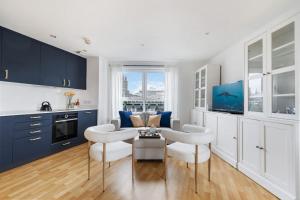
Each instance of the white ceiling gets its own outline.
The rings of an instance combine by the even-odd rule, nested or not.
[[[166,61],[174,60],[206,59],[212,56],[232,43],[237,41],[273,18],[299,4],[300,0],[0,0],[0,25],[69,51],[74,51],[83,49],[87,50],[86,56],[102,56],[109,59],[120,60]],[[84,36],[89,38],[93,44],[88,46],[81,40]],[[50,38],[49,34],[57,35],[56,39]],[[211,32],[207,37],[206,32]]]

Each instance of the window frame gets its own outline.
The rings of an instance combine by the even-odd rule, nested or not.
[[[129,72],[138,72],[142,73],[142,97],[141,99],[137,98],[137,99],[133,101],[142,101],[143,103],[143,111],[141,112],[146,112],[146,102],[148,101],[147,96],[147,87],[148,79],[147,75],[148,73],[152,73],[159,72],[164,74],[164,95],[165,97],[166,87],[166,72],[165,68],[160,67],[158,68],[145,68],[141,69],[140,67],[124,67],[122,71],[122,76],[124,76],[124,73]],[[125,100],[124,101],[123,93],[122,96],[122,105]],[[165,100],[163,100],[164,108],[165,106]]]

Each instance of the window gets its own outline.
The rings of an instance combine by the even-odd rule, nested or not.
[[[142,70],[138,71],[132,70],[127,70],[123,72],[123,86],[122,90],[123,106],[123,110],[126,111],[138,112],[147,111],[163,111],[164,109],[165,83],[165,72],[161,70],[157,70],[153,71],[149,70]]]

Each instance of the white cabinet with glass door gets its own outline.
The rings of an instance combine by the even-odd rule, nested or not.
[[[212,102],[212,87],[220,84],[220,65],[209,64],[202,67],[196,71],[195,76],[194,100],[194,108],[204,111],[205,111],[211,108]]]
[[[297,105],[298,91],[300,87],[296,87],[299,75],[299,71],[297,68],[299,61],[296,60],[296,46],[298,49],[295,38],[297,23],[295,19],[291,19],[278,26],[259,37],[247,43],[246,42],[245,51],[246,56],[245,63],[245,111],[247,115],[256,114],[281,118],[285,118],[294,119],[298,117],[299,108]]]
[[[270,86],[268,93],[269,99],[269,111],[273,117],[294,118],[298,115],[297,108],[296,100],[296,96],[298,92],[296,92],[296,78],[297,80],[299,75],[296,73],[299,71],[296,66],[295,55],[296,55],[295,46],[296,46],[295,39],[295,31],[296,21],[292,19],[276,27],[268,33],[268,40],[269,48],[268,54],[267,77],[268,82]]]

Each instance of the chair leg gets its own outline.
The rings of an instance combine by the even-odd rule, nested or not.
[[[197,185],[197,181],[198,169],[198,145],[195,145],[195,193],[198,193],[197,187],[198,189]]]
[[[132,183],[134,183],[134,179],[135,175],[134,172],[135,166],[134,159],[135,161],[134,148],[135,148],[134,144],[134,140],[133,139],[132,146]]]
[[[164,152],[164,177],[166,183],[167,180],[167,139],[165,139]]]
[[[189,163],[187,161],[186,166],[188,169],[189,167]]]
[[[208,161],[208,181],[212,180],[211,179],[211,143],[209,143],[210,157]]]
[[[105,169],[106,155],[106,145],[107,144],[103,143],[103,147],[102,158],[102,186],[103,186],[102,190],[104,193],[105,189]]]
[[[109,169],[111,166],[111,162],[107,163],[109,164]]]
[[[91,143],[92,142],[88,141],[88,180],[90,180],[90,149]]]

